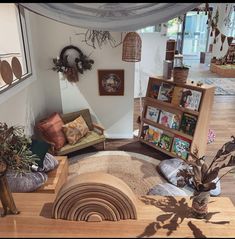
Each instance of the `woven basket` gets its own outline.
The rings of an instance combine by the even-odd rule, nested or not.
[[[174,66],[173,73],[173,81],[176,83],[183,83],[183,84],[187,82],[188,72],[189,72],[189,68],[175,67]]]

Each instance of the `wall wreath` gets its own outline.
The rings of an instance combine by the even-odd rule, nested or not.
[[[82,74],[87,70],[91,70],[93,63],[94,65],[94,60],[91,59],[82,52],[78,47],[71,45],[64,47],[61,52],[60,55],[59,59],[55,58],[53,58],[54,68],[53,66],[52,70],[63,73],[69,82],[75,82],[79,81],[78,74],[78,73]]]

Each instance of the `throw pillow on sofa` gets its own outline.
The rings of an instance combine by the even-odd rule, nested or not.
[[[64,134],[62,130],[62,125],[63,127],[64,123],[61,118],[59,114],[55,112],[47,118],[40,121],[37,125],[38,130],[42,133],[47,140],[53,142],[55,145],[55,149],[57,149],[57,150],[61,148],[65,145],[66,141],[65,135]]]
[[[79,140],[80,139],[88,133],[89,129],[85,121],[82,116],[77,117],[75,120],[64,125],[63,126],[63,130],[65,134],[67,140],[71,145],[76,144]]]

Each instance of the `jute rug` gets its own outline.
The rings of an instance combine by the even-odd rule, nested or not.
[[[140,195],[146,195],[150,188],[160,183],[166,181],[159,174],[156,170],[156,165],[158,165],[160,161],[151,157],[136,153],[120,151],[101,151],[93,153],[85,154],[69,158],[69,172],[68,179],[78,174],[97,171],[111,174],[121,179],[132,189],[135,194]]]

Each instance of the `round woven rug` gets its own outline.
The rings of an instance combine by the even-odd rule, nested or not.
[[[120,151],[99,151],[99,152],[80,155],[75,157],[69,158],[69,172],[68,179],[78,174],[81,174],[89,172],[102,172],[111,174],[121,179],[132,189],[135,194],[140,195],[146,195],[150,188],[160,183],[165,181],[159,174],[156,169],[156,165],[160,164],[160,160],[155,159],[151,157],[136,153]]]

